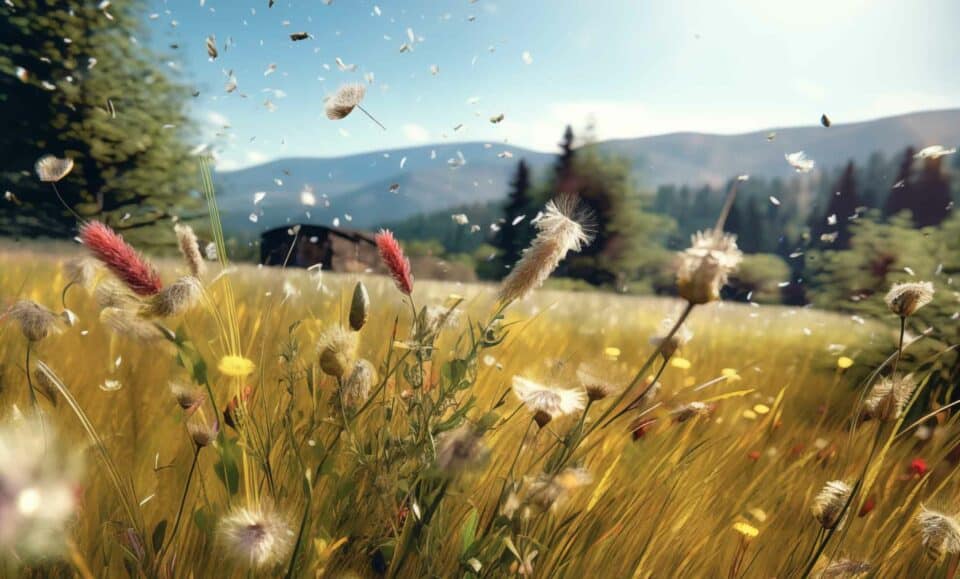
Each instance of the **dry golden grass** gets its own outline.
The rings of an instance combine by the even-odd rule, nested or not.
[[[688,323],[695,335],[662,374],[661,405],[648,412],[657,421],[634,441],[625,418],[590,435],[573,458],[593,473],[593,480],[556,511],[520,522],[501,561],[481,561],[480,576],[502,576],[521,569],[510,549],[529,559],[535,577],[800,577],[820,531],[809,507],[826,481],[857,479],[875,438],[886,442],[890,427],[878,437],[876,423],[866,423],[851,437],[848,422],[858,394],[852,379],[861,347],[896,344],[887,327],[812,310],[715,304],[695,309]],[[336,385],[317,370],[315,343],[325,328],[346,321],[355,276],[323,274],[321,287],[307,272],[241,267],[230,273],[243,352],[257,364],[255,397],[250,409],[271,446],[269,478],[260,464],[251,464],[237,494],[230,495],[215,475],[216,451],[201,453],[185,519],[162,574],[178,577],[283,576],[287,563],[249,575],[246,565],[224,561],[213,528],[229,506],[248,501],[251,487],[260,501],[272,503],[296,528],[305,505],[302,472],[315,468],[335,438],[337,417],[328,401]],[[35,346],[34,353],[63,379],[95,426],[124,476],[132,480],[148,536],[161,520],[172,526],[193,453],[181,412],[169,393],[169,381],[190,382],[190,375],[175,363],[175,348],[164,342],[145,344],[114,336],[100,323],[93,298],[74,287],[66,303],[79,317],[78,325]],[[478,398],[469,416],[474,421],[491,409],[506,419],[520,404],[510,395],[495,409],[516,374],[556,385],[577,386],[576,367],[588,362],[615,383],[625,384],[653,349],[648,342],[665,316],[678,314],[679,301],[544,291],[506,311],[510,331],[504,343],[482,353],[475,385],[465,394]],[[864,493],[876,507],[861,517],[859,500],[817,564],[816,573],[832,558],[870,561],[879,576],[943,576],[949,563],[925,558],[914,518],[922,503],[952,511],[959,504],[954,464],[944,458],[957,439],[953,419],[943,422],[925,442],[909,433],[875,454],[875,483]],[[404,506],[384,492],[368,451],[382,442],[381,428],[398,432],[397,415],[387,428],[367,416],[354,425],[318,479],[298,575],[374,576],[377,562],[364,541],[402,529]],[[522,409],[502,427],[486,434],[490,458],[482,470],[456,478],[400,575],[409,576],[464,576],[463,535],[476,513],[479,537],[499,511],[498,496],[519,449],[516,473],[536,475],[557,438],[574,425],[575,418],[558,419],[528,437],[529,414]],[[71,534],[77,546],[72,565],[88,566],[94,576],[123,576],[124,514],[96,455],[90,451],[81,508]],[[62,256],[9,248],[0,259],[0,293],[5,303],[24,297],[59,310]],[[360,336],[359,354],[381,368],[398,318],[398,338],[407,336],[411,310],[387,278],[362,277],[372,298],[370,319]],[[459,326],[444,330],[429,375],[436,380],[468,321],[486,320],[494,306],[495,287],[416,281],[414,296],[418,306],[443,302],[451,292],[465,297]],[[30,409],[23,368],[26,343],[13,324],[0,323],[0,383],[3,408]],[[182,325],[210,366],[211,385],[221,410],[237,387],[214,370],[223,349],[212,312],[200,309],[167,325]],[[63,400],[55,408],[41,401],[62,438],[81,444],[87,436]],[[669,411],[693,400],[716,404],[713,414],[677,423]],[[300,346],[295,356],[305,373],[288,390],[279,356],[291,352],[292,339]],[[224,303],[223,283],[209,285],[213,303]],[[172,282],[178,263],[164,263],[163,278]],[[837,368],[840,354],[854,360],[851,371]],[[910,462],[921,457],[930,469],[920,475]],[[391,379],[383,400],[401,396]],[[347,538],[327,557],[320,547]],[[71,567],[51,565],[47,570],[72,575]],[[100,386],[115,379],[123,386],[110,392]],[[306,388],[307,376],[318,386],[313,397]]]

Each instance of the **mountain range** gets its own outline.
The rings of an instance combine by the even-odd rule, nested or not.
[[[361,228],[453,207],[505,198],[517,161],[523,157],[539,176],[554,160],[554,155],[502,144],[470,142],[412,147],[332,158],[286,158],[234,171],[215,173],[223,225],[230,233],[250,235],[280,225],[309,222]],[[920,148],[936,144],[952,147],[960,145],[960,109],[913,113],[863,122],[772,129],[733,135],[684,132],[595,143],[601,152],[628,158],[638,182],[647,191],[668,183],[683,185],[718,184],[739,173],[768,177],[787,177],[795,173],[783,155],[802,150],[821,168],[834,168],[850,159],[863,164],[874,151],[894,156],[910,145]]]

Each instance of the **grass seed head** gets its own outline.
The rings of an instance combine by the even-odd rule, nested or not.
[[[35,302],[28,300],[20,300],[12,305],[0,318],[8,317],[19,325],[22,333],[29,342],[38,342],[51,335],[62,333],[63,329],[63,319],[47,308]]]
[[[175,224],[174,229],[180,251],[192,276],[199,278],[205,272],[206,266],[199,244],[199,242],[193,230],[189,225],[183,224]]]
[[[362,281],[358,281],[354,287],[349,314],[349,324],[352,330],[357,331],[361,330],[366,323],[369,317],[370,299],[366,288]]]
[[[68,175],[72,170],[74,166],[74,161],[70,158],[58,158],[53,155],[44,155],[35,164],[35,171],[40,181],[45,182],[58,182]]]
[[[199,279],[191,275],[182,277],[173,283],[163,288],[156,294],[150,297],[141,311],[142,315],[149,317],[171,317],[180,315],[195,307],[199,302],[203,292],[203,288]]]
[[[835,480],[827,483],[816,496],[811,510],[813,515],[824,529],[832,529],[838,527],[846,516],[841,516],[852,491],[851,487],[843,481]]]
[[[410,262],[405,255],[399,243],[390,230],[382,229],[375,235],[375,240],[381,259],[387,268],[397,287],[402,293],[409,296],[413,289],[413,279]]]
[[[960,553],[960,524],[955,517],[937,511],[922,507],[916,519],[921,533],[922,543],[926,547],[928,556],[937,561],[945,555],[952,555]]]
[[[217,423],[212,426],[201,420],[195,420],[187,423],[187,429],[190,436],[198,448],[202,448],[208,446],[215,441],[219,430]]]
[[[523,298],[542,285],[570,251],[578,252],[592,241],[593,216],[576,195],[561,195],[546,204],[543,216],[536,223],[538,232],[530,247],[524,251],[523,255],[504,280],[499,291],[499,299],[501,303],[509,303]]]
[[[96,285],[101,269],[100,263],[90,257],[80,257],[66,260],[63,265],[63,271],[68,282],[76,284],[82,287],[88,291],[92,291]]]
[[[918,310],[932,301],[934,294],[934,285],[930,282],[907,282],[893,285],[884,298],[889,310],[901,317],[907,317],[912,315]]]
[[[913,393],[916,388],[916,384],[911,375],[885,377],[876,382],[864,402],[864,413],[866,417],[886,422],[897,420],[902,414]]]
[[[377,379],[377,373],[372,363],[365,359],[360,359],[354,365],[349,375],[343,383],[343,400],[345,405],[350,408],[355,408],[365,403],[369,397],[373,386]]]
[[[848,558],[844,558],[828,564],[819,575],[819,579],[849,579],[863,576],[873,570],[873,566],[869,562],[853,560]]]
[[[160,277],[154,267],[129,245],[111,228],[101,222],[91,221],[82,225],[80,229],[80,238],[84,245],[119,279],[138,296],[151,296],[157,294],[162,288]]]
[[[160,328],[153,323],[142,318],[133,311],[120,307],[107,307],[100,311],[100,321],[116,334],[143,342],[153,342],[165,339],[166,335]]]
[[[680,254],[677,276],[678,294],[692,304],[702,305],[719,299],[721,287],[727,283],[729,274],[736,270],[743,256],[736,244],[736,236],[727,234],[716,234],[712,231],[702,231],[693,235],[691,247]]]

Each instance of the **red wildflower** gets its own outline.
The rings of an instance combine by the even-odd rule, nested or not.
[[[911,475],[918,476],[916,477],[923,476],[929,469],[927,464],[923,458],[916,458],[911,461],[909,469]]]
[[[761,455],[762,454],[758,451],[755,450],[748,453],[748,458],[753,461],[758,461]]]
[[[80,238],[94,256],[105,264],[109,270],[128,286],[133,292],[141,296],[151,296],[160,292],[162,285],[159,275],[151,264],[144,259],[140,254],[124,241],[122,237],[105,224],[95,221],[90,221],[80,227]]]
[[[378,247],[381,259],[390,271],[397,287],[403,294],[410,295],[413,289],[413,279],[410,262],[405,256],[402,249],[391,231],[382,229],[375,235],[375,240]]]
[[[652,428],[656,424],[657,420],[656,418],[642,418],[633,422],[630,426],[631,436],[636,441],[645,436]]]
[[[243,418],[238,412],[240,404],[238,397],[235,394],[223,411],[224,422],[232,428],[237,429],[238,418]],[[247,385],[242,392],[243,403],[248,403],[253,394],[253,386]]]
[[[858,514],[859,517],[863,517],[870,513],[875,508],[876,504],[875,498],[871,496],[866,499],[859,511]]]

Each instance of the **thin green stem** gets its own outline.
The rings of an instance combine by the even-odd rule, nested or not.
[[[159,551],[157,557],[158,564],[162,560],[162,556],[174,541],[180,526],[189,490],[197,465],[201,447],[194,445],[194,450],[192,462],[185,482],[173,528],[166,544]]]

